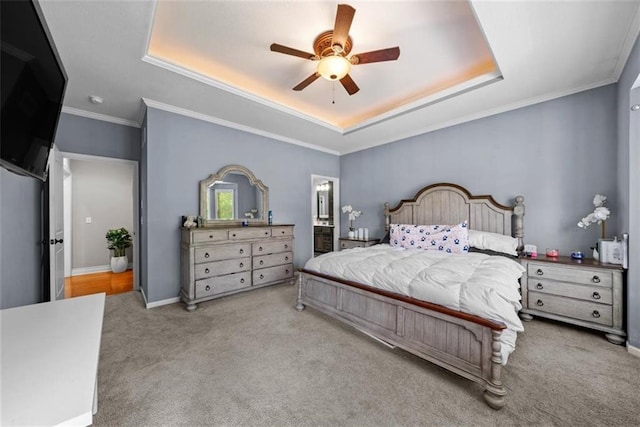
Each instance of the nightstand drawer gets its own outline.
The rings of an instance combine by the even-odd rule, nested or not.
[[[570,267],[548,265],[539,263],[529,263],[527,273],[530,280],[540,279],[540,278],[591,285],[611,288],[613,280],[611,272],[603,269],[570,268]]]
[[[603,325],[611,326],[613,313],[612,306],[564,297],[535,292],[528,292],[528,305],[531,309],[546,312]]]
[[[612,304],[612,290],[609,288],[605,288],[594,286],[589,286],[539,279],[531,276],[528,281],[528,288],[531,293],[537,292],[569,297],[577,299],[595,302],[610,305]]]

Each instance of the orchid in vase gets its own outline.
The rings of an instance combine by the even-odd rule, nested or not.
[[[590,225],[596,223],[601,224],[601,238],[605,240],[605,223],[611,214],[609,209],[604,206],[607,198],[604,195],[596,194],[593,200],[593,203],[595,207],[594,211],[583,218],[577,223],[578,227],[585,229]],[[599,260],[598,245],[597,243],[594,248],[592,247],[594,259]]]
[[[593,200],[593,203],[595,207],[594,211],[583,218],[577,223],[578,227],[582,228],[586,228],[590,225],[596,223],[601,224],[601,235],[603,240],[605,237],[605,221],[609,218],[610,214],[610,210],[606,207],[604,205],[606,201],[607,197],[603,195],[596,194]]]
[[[342,212],[344,213],[348,213],[349,223],[349,231],[351,232],[355,231],[355,229],[353,225],[353,223],[357,217],[359,217],[362,213],[362,211],[354,210],[351,205],[346,205],[342,207]]]

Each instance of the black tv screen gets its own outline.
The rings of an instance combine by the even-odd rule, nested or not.
[[[54,139],[60,114],[67,81],[67,77],[39,6],[34,0],[0,0],[0,33],[1,55],[0,69],[1,79],[0,164],[7,169],[20,174],[33,176],[43,181],[46,181],[48,158]]]

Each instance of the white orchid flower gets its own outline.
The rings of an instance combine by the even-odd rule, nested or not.
[[[598,194],[596,194],[593,200],[593,203],[595,207],[599,207],[603,206],[607,198],[606,196]]]

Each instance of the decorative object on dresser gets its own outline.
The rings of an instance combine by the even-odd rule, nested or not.
[[[592,259],[575,259],[561,256],[556,258],[522,259],[520,261],[527,271],[522,280],[521,286],[523,307],[519,316],[524,320],[531,320],[533,315],[565,322],[605,332],[606,339],[615,344],[624,344],[626,335],[623,327],[624,311],[624,270],[620,265],[604,264]]]
[[[111,269],[113,273],[121,273],[127,270],[128,264],[128,259],[126,255],[126,249],[131,246],[132,238],[130,234],[126,228],[122,227],[121,228],[108,230],[105,237],[106,237],[108,244],[108,249],[114,251],[110,261]]]
[[[200,214],[205,226],[201,228],[182,228],[181,243],[181,297],[188,311],[194,311],[200,302],[232,294],[292,280],[293,276],[294,224],[267,224],[268,200],[268,188],[247,169],[237,165],[229,165],[200,182]],[[220,204],[224,204],[225,219],[216,213]],[[255,209],[254,218],[247,218],[243,213]],[[231,193],[219,198],[221,192]],[[257,208],[248,208],[249,204],[257,205]]]
[[[357,236],[355,231],[354,224],[355,219],[359,217],[362,213],[362,211],[354,210],[351,205],[346,205],[341,208],[343,213],[348,213],[349,224],[349,228],[348,237],[353,239]]]
[[[459,257],[478,261],[499,259],[496,263],[510,266],[511,276],[520,275],[523,269],[516,260],[483,254],[451,254],[419,249],[396,249],[386,245],[377,245],[357,251],[334,252],[310,259],[299,274],[297,308],[301,312],[307,305],[393,346],[395,346],[480,384],[484,389],[484,399],[491,408],[500,409],[505,405],[506,389],[502,382],[502,368],[507,360],[503,347],[510,338],[515,343],[516,332],[508,325],[489,316],[475,315],[377,286],[373,281],[357,280],[321,272],[314,267],[331,264],[355,266],[358,260],[370,259],[385,252],[395,252],[399,257],[403,250],[406,257],[414,259],[409,251],[428,252],[441,257]],[[385,224],[388,231],[390,224],[458,224],[466,221],[470,229],[512,236],[512,219],[515,238],[514,250],[522,251],[524,198],[518,195],[515,207],[500,205],[490,196],[472,196],[466,189],[454,184],[443,183],[424,187],[412,200],[404,200],[394,209],[385,203]],[[508,304],[510,322],[522,327],[517,315],[519,295],[517,278],[511,278],[509,295],[515,300]],[[368,275],[373,262],[364,262],[368,269],[362,272],[352,267],[349,273]],[[401,281],[386,276],[383,280],[393,290]],[[486,280],[482,284],[466,287],[472,291],[488,284]]]
[[[610,210],[604,206],[607,197],[596,193],[593,200],[593,203],[595,207],[594,211],[583,218],[577,223],[578,227],[585,229],[592,224],[597,223],[601,225],[601,239],[606,239],[605,228],[606,219],[610,216]],[[595,246],[590,248],[593,250],[593,258],[599,261],[598,243]]]
[[[378,244],[379,239],[361,239],[340,237],[342,238],[339,238],[340,250],[346,249],[357,248],[369,247]]]

